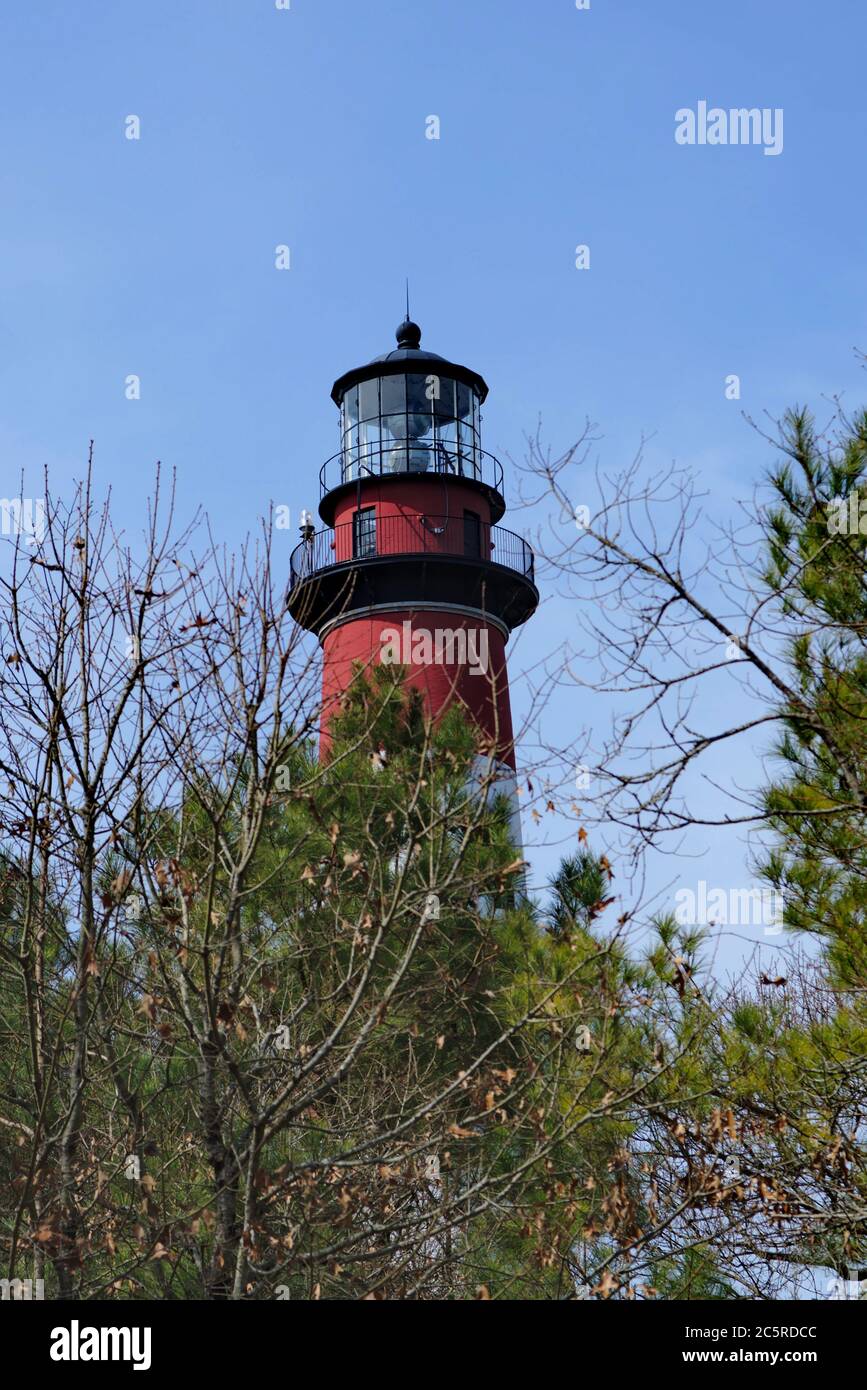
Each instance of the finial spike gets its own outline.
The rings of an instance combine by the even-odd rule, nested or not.
[[[406,321],[410,321],[410,305],[409,284],[409,280],[407,276],[406,281]]]

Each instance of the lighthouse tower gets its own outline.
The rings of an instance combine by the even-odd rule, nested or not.
[[[482,730],[485,752],[495,776],[514,781],[515,760],[505,646],[513,629],[528,619],[538,605],[532,550],[523,539],[498,524],[505,513],[502,464],[481,447],[480,412],[489,390],[478,373],[421,348],[421,329],[408,318],[398,327],[397,348],[339,377],[331,393],[340,413],[341,449],[321,470],[320,531],[305,519],[301,542],[292,554],[288,608],[298,623],[316,634],[323,649],[322,752],[327,756],[329,721],[361,665],[394,664],[406,669],[406,684],[421,690],[433,718],[456,701]]]

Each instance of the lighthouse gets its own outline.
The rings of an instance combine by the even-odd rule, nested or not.
[[[301,542],[291,554],[288,608],[296,622],[316,635],[323,651],[321,753],[328,757],[330,720],[358,672],[384,664],[402,668],[407,686],[420,690],[432,719],[457,702],[477,726],[488,775],[514,786],[515,754],[506,655],[509,635],[532,615],[538,604],[533,552],[525,540],[499,524],[506,511],[502,465],[481,446],[481,410],[489,391],[479,373],[422,348],[420,328],[407,317],[397,331],[397,348],[337,378],[331,394],[340,414],[340,450],[320,470],[320,530],[305,516]]]

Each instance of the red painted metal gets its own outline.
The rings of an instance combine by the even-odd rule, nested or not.
[[[399,653],[407,655],[405,686],[420,690],[434,720],[456,701],[468,712],[484,735],[486,750],[514,769],[515,761],[504,635],[500,629],[481,619],[448,610],[397,610],[354,618],[331,629],[323,639],[323,701],[321,735],[321,754],[326,757],[330,746],[329,725],[358,669],[369,670],[394,653],[389,640],[395,630],[399,631]],[[485,671],[477,661],[448,659],[459,655],[460,640],[449,643],[448,635],[441,637],[442,659],[429,662],[413,662],[412,655],[424,642],[423,634],[430,633],[435,647],[437,634],[455,634],[462,631],[468,636],[470,652],[486,651]]]

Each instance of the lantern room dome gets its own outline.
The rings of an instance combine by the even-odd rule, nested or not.
[[[407,317],[396,330],[397,347],[348,372],[337,379],[332,389],[332,398],[339,407],[347,391],[362,381],[381,376],[404,374],[441,375],[463,383],[478,395],[480,403],[487,398],[488,388],[484,380],[479,374],[436,353],[421,347],[422,329]]]
[[[336,381],[331,393],[340,413],[340,452],[322,468],[320,514],[330,522],[341,490],[373,478],[399,480],[409,474],[437,474],[483,490],[489,495],[494,521],[504,513],[501,464],[481,447],[481,408],[489,390],[481,375],[421,346],[421,328],[407,315],[396,331],[396,347],[365,364],[347,372]]]

